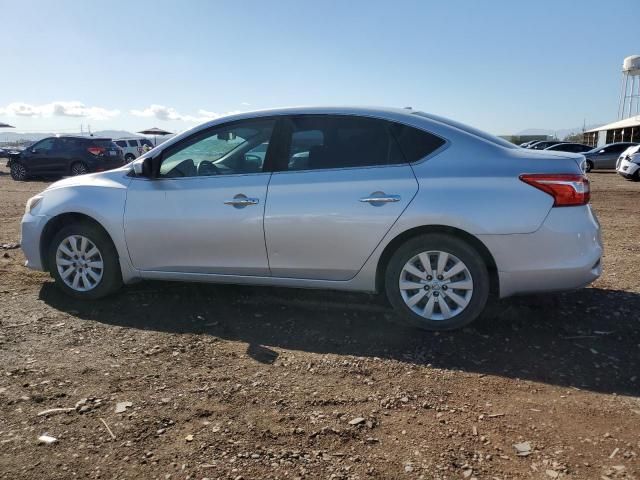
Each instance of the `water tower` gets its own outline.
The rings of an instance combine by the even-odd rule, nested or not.
[[[622,82],[619,109],[618,118],[621,119],[627,118],[640,113],[640,55],[632,55],[624,59],[622,73]]]

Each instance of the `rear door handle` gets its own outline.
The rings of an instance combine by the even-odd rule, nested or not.
[[[360,198],[359,202],[368,203],[375,206],[379,206],[386,203],[392,203],[399,202],[401,199],[400,195],[388,195],[383,192],[375,192],[370,195],[366,197]]]
[[[255,205],[259,203],[259,198],[254,198],[248,197],[243,194],[236,194],[232,200],[223,201],[225,205],[232,206],[236,208],[243,208],[251,205]]]

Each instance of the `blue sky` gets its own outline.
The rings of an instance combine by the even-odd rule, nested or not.
[[[109,128],[135,130],[153,126],[179,131],[226,112],[295,105],[330,104],[408,106],[450,117],[497,134],[512,133],[527,128],[559,129],[615,120],[623,57],[640,52],[637,22],[640,12],[639,0],[579,1],[475,1],[471,0],[419,1],[328,0],[220,1],[25,1],[0,0],[3,23],[0,62],[0,120],[16,125],[16,131],[78,130],[81,122],[95,130]]]

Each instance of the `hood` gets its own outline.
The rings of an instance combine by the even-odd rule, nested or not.
[[[50,185],[45,191],[62,188],[77,187],[99,187],[122,188],[126,188],[130,180],[127,175],[131,169],[128,165],[109,171],[70,177],[60,180]]]

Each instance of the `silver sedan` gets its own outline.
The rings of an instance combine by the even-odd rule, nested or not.
[[[50,272],[61,289],[71,295],[90,300],[114,293],[121,285],[143,279],[213,282],[379,292],[385,292],[400,318],[419,328],[444,330],[463,327],[481,314],[489,297],[580,288],[600,276],[602,248],[599,225],[589,205],[589,182],[579,167],[585,157],[570,153],[526,150],[457,122],[410,109],[340,108],[281,109],[240,114],[211,121],[167,141],[130,164],[111,171],[60,180],[28,201],[22,224],[22,244],[28,267]]]

